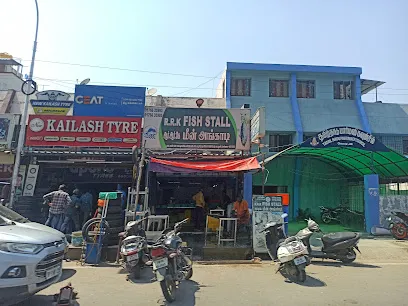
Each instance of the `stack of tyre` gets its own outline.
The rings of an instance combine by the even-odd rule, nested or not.
[[[105,242],[106,245],[117,245],[119,241],[119,233],[124,231],[124,217],[122,209],[121,193],[118,194],[118,199],[113,200],[109,200],[108,204],[108,208],[106,218],[107,223],[109,227],[107,240],[106,238]],[[102,218],[102,207],[98,207],[98,211],[97,218]]]

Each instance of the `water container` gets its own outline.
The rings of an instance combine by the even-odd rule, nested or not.
[[[71,238],[71,243],[74,247],[78,247],[82,246],[83,241],[82,232],[80,231],[76,231],[78,232],[73,232]]]

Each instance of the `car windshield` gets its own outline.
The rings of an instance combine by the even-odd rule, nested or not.
[[[26,223],[30,221],[29,220],[12,210],[4,206],[0,205],[0,216],[3,217],[2,219],[7,219],[11,221],[22,223]],[[4,224],[6,220],[4,220],[4,223],[1,219],[0,221],[0,224]]]

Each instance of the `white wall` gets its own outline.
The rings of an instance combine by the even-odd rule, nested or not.
[[[13,73],[0,73],[0,89],[1,91],[6,90],[13,89],[20,92],[23,81]]]
[[[146,96],[146,106],[162,106],[178,108],[197,108],[196,100],[202,97],[164,97],[159,95],[157,96]],[[204,102],[201,108],[226,108],[226,100],[221,98],[202,98]]]

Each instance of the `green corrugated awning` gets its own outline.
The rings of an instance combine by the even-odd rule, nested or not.
[[[359,176],[363,176],[369,174],[377,174],[383,179],[387,179],[408,177],[408,159],[404,156],[387,147],[376,139],[374,136],[358,129],[347,127],[339,127],[326,130],[307,140],[301,144],[293,146],[265,160],[265,164],[281,156],[308,157],[321,159],[346,172],[347,169]]]

